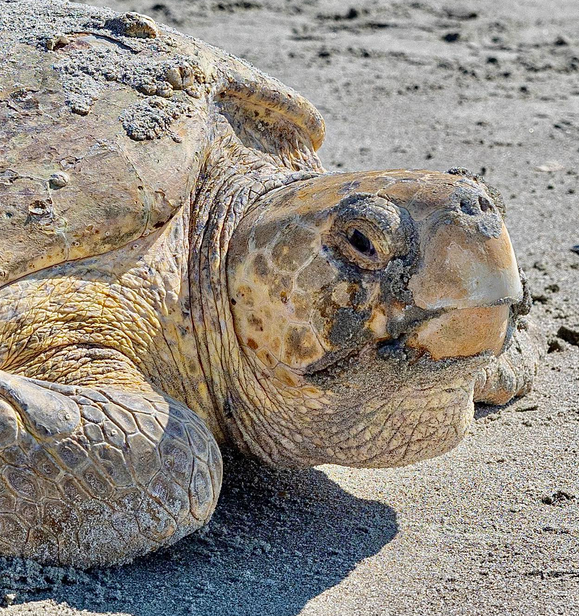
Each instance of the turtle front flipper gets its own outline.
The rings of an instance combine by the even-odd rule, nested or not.
[[[44,562],[86,567],[122,563],[176,541],[206,524],[216,505],[222,477],[222,460],[215,440],[200,418],[191,410],[168,396],[153,391],[142,393],[111,385],[88,387],[63,385],[0,372],[0,555],[21,556]]]
[[[492,405],[503,405],[516,397],[523,396],[531,391],[539,363],[544,357],[546,345],[544,338],[538,327],[531,321],[522,318],[518,323],[512,339],[503,353],[491,361],[487,367],[481,371],[476,383],[474,393],[474,401]]]

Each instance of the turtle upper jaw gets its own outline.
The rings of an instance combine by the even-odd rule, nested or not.
[[[474,356],[485,353],[499,356],[509,339],[519,306],[524,302],[524,289],[518,273],[514,275],[516,264],[513,259],[513,267],[494,272],[484,262],[479,269],[482,273],[478,278],[464,276],[463,272],[458,271],[456,276],[463,276],[464,285],[452,302],[444,295],[438,295],[433,286],[414,299],[417,304],[408,309],[408,318],[403,312],[391,325],[403,339],[406,347],[428,353],[433,360]],[[428,301],[423,301],[428,292],[432,294]]]
[[[420,264],[408,284],[415,309],[424,311],[424,318],[407,333],[406,346],[427,351],[434,360],[452,357],[466,357],[488,352],[496,356],[502,352],[512,319],[511,307],[520,304],[524,298],[523,284],[508,232],[498,213],[477,203],[475,208],[469,209],[470,203],[463,198],[462,209],[451,214],[436,213],[427,220],[423,232],[420,251]]]
[[[466,227],[459,225],[440,225],[429,234],[429,242],[423,247],[422,264],[409,282],[409,289],[412,293],[414,303],[417,307],[427,310],[475,308],[505,304],[515,304],[523,300],[523,287],[516,259],[506,227],[502,224],[495,236],[485,238],[477,237]]]

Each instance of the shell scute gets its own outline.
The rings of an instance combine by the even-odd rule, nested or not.
[[[68,34],[59,45],[44,46],[23,40],[24,32],[7,30],[7,38],[14,45],[0,44],[0,277],[0,285],[41,269],[66,261],[106,253],[148,234],[163,225],[189,200],[207,144],[207,103],[181,92],[171,101],[157,95],[145,96],[137,89],[157,65],[166,72],[167,54],[160,53],[142,62],[143,70],[130,72],[129,60],[134,63],[134,52],[92,35]],[[42,30],[41,9],[38,28]]]

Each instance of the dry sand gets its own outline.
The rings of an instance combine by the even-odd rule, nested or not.
[[[404,167],[427,167],[442,170],[459,165],[481,173],[501,190],[508,204],[508,224],[521,264],[528,273],[535,302],[534,312],[548,336],[551,346],[532,395],[503,408],[479,407],[471,434],[457,450],[435,460],[400,470],[353,470],[330,466],[301,472],[273,472],[228,455],[224,493],[210,527],[203,534],[187,538],[173,548],[119,568],[84,573],[20,563],[1,563],[0,584],[5,600],[16,602],[5,614],[79,614],[287,616],[372,615],[566,615],[579,614],[579,255],[570,249],[579,243],[579,3],[575,0],[482,0],[470,3],[364,1],[351,4],[327,0],[105,0],[99,3],[121,10],[138,10],[245,58],[299,90],[316,104],[327,120],[328,138],[320,154],[329,170]]]

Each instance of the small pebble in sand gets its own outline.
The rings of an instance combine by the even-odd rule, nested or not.
[[[50,176],[49,180],[51,188],[61,188],[65,186],[69,183],[70,179],[69,175],[63,172],[56,172]]]
[[[141,38],[156,38],[159,34],[157,26],[153,19],[147,16],[134,12],[127,12],[113,19],[107,21],[107,27],[114,29],[128,37]]]
[[[565,169],[564,165],[557,161],[548,161],[540,165],[536,166],[534,170],[541,172],[554,172],[561,171]]]
[[[15,601],[17,597],[16,593],[7,593],[4,595],[3,602],[4,606],[8,607],[14,604]]]

